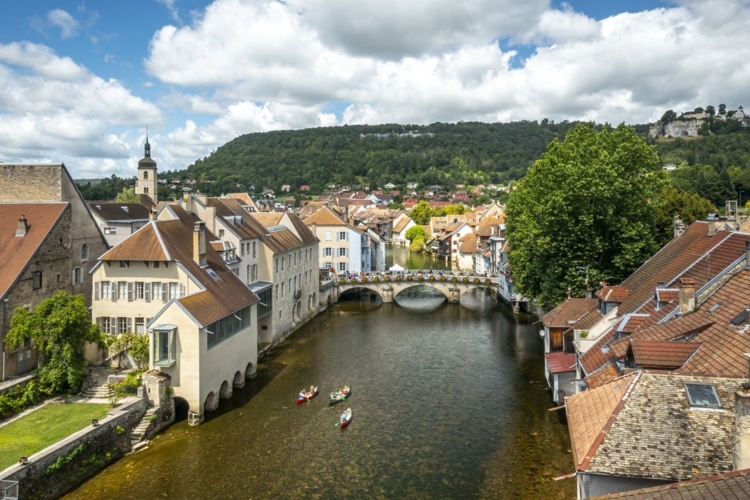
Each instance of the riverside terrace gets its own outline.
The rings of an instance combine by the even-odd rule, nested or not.
[[[379,294],[384,303],[390,303],[401,292],[409,288],[420,286],[426,286],[434,289],[442,293],[450,303],[460,303],[460,297],[462,293],[475,288],[486,288],[498,292],[498,278],[493,278],[471,274],[453,274],[448,272],[425,270],[408,270],[410,271],[366,274],[355,277],[338,276],[338,295],[351,291],[366,289]]]

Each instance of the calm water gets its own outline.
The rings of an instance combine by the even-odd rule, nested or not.
[[[546,411],[552,404],[542,376],[541,342],[530,318],[517,321],[506,309],[479,296],[464,297],[462,306],[445,304],[439,299],[418,296],[402,300],[400,305],[362,301],[341,303],[310,322],[260,363],[257,378],[227,400],[199,428],[189,428],[183,420],[152,441],[149,449],[125,457],[65,497],[71,499],[123,499],[166,498],[191,499],[342,498],[371,499],[575,498],[574,478],[553,483],[549,478],[573,471],[567,431],[554,412]],[[352,395],[346,403],[328,407],[325,394],[346,383],[352,387]],[[319,385],[323,394],[303,405],[294,405],[297,392],[311,384]],[[334,426],[347,405],[353,409],[353,423],[343,431]]]
[[[431,254],[423,253],[412,253],[406,248],[395,246],[386,250],[386,269],[390,269],[395,263],[406,269],[424,269],[447,270],[451,270],[451,262],[447,262],[436,258],[433,258]]]

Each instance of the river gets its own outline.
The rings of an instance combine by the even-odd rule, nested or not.
[[[552,404],[543,376],[542,346],[532,316],[516,319],[506,307],[481,294],[463,296],[460,307],[420,294],[389,305],[365,300],[339,303],[311,321],[259,363],[257,377],[227,400],[196,429],[181,420],[153,440],[148,449],[124,457],[65,497],[69,499],[233,499],[300,498],[413,499],[575,498],[575,478],[554,482],[550,478],[573,471],[567,430],[556,413],[546,411]],[[352,394],[345,404],[327,406],[327,393],[345,384],[352,386]],[[296,393],[312,384],[320,385],[322,394],[304,405],[295,405]],[[341,413],[349,405],[353,411],[353,421],[344,431],[335,426]]]

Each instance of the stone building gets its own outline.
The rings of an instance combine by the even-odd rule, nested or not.
[[[3,341],[10,324],[12,312],[17,306],[32,310],[41,301],[59,291],[84,295],[87,305],[91,305],[91,281],[89,273],[97,258],[107,250],[107,244],[64,164],[50,165],[26,165],[0,164],[0,337]],[[0,373],[3,379],[29,371],[36,366],[35,350],[28,347],[6,353],[3,346],[4,373]]]
[[[151,148],[147,138],[144,147],[144,157],[139,161],[138,166],[137,179],[135,185],[135,194],[141,195],[141,203],[148,206],[149,202],[153,204],[157,203],[158,195],[157,163],[151,157]]]

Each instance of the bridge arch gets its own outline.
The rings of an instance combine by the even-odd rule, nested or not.
[[[372,286],[355,286],[342,291],[339,295],[338,300],[342,302],[342,299],[352,298],[358,295],[361,295],[363,291],[377,295],[380,300],[383,301],[383,297],[376,287]]]
[[[446,300],[450,300],[450,297],[440,288],[435,286],[431,286],[430,282],[415,282],[415,283],[403,286],[393,297],[395,302],[399,297],[403,298],[415,292],[419,289],[426,290],[431,290],[433,291],[432,295],[436,297],[441,297]]]

